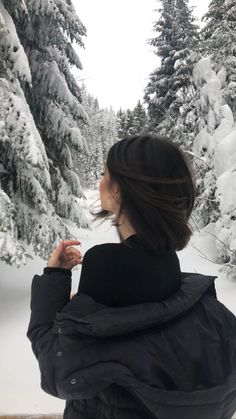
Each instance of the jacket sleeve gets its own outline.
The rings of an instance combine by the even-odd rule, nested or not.
[[[27,336],[31,343],[33,352],[39,363],[41,374],[41,387],[48,393],[57,397],[58,397],[56,388],[55,379],[52,361],[55,356],[54,344],[58,337],[58,336],[52,333],[53,323],[56,317],[56,313],[61,311],[64,306],[70,301],[71,283],[71,271],[63,268],[52,268],[46,267],[42,276],[35,275],[32,281],[31,290],[31,298],[30,305],[31,313],[30,320],[27,332]]]

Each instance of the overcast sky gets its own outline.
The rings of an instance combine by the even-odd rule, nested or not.
[[[133,108],[139,99],[143,100],[143,91],[147,83],[149,74],[159,65],[159,59],[153,52],[152,47],[146,43],[148,39],[153,37],[152,26],[158,15],[156,10],[161,2],[155,0],[73,0],[78,16],[87,28],[87,36],[84,40],[86,50],[76,49],[83,64],[83,72],[79,72],[78,78],[84,78],[88,91],[97,97],[101,107],[112,107],[116,110],[121,109]],[[210,0],[190,0],[190,4],[195,6],[195,16],[199,18],[206,12]]]

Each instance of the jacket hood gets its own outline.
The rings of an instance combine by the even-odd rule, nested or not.
[[[200,300],[202,296],[213,283],[217,276],[209,276],[197,273],[193,273],[181,272],[181,285],[178,291],[170,297],[162,302],[157,302],[145,303],[122,307],[110,307],[95,301],[89,296],[78,292],[64,308],[61,312],[57,313],[54,323],[53,332],[68,335],[81,333],[87,335],[101,337],[128,334],[128,333],[163,325],[165,323],[175,319],[182,315],[190,309]]]

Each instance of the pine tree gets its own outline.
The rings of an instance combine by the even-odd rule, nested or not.
[[[101,110],[100,114],[99,115],[99,123],[98,127],[99,141],[101,143],[102,157],[102,171],[104,171],[104,167],[109,149],[118,139],[117,134],[116,118],[116,114],[111,106],[110,109],[106,108]],[[99,179],[100,177],[100,172],[99,174]]]
[[[189,77],[190,82],[189,86],[181,88],[177,93],[177,97],[176,98],[166,113],[165,119],[158,125],[157,129],[159,134],[173,138],[178,145],[184,147],[185,150],[191,150],[192,148],[195,137],[198,131],[198,121],[201,115],[200,102],[200,94],[194,83],[192,73]],[[199,53],[192,53],[188,58],[189,68],[193,67],[201,57]]]
[[[194,218],[198,227],[202,228],[211,223],[215,223],[216,239],[223,240],[219,247],[219,241],[216,242],[219,252],[219,264],[228,260],[233,261],[234,255],[231,256],[228,251],[233,245],[234,240],[233,231],[233,217],[231,222],[229,206],[227,203],[228,197],[224,176],[231,176],[230,170],[234,161],[230,162],[230,156],[226,158],[226,154],[230,149],[233,154],[235,148],[231,139],[232,133],[234,138],[234,120],[232,112],[228,105],[224,101],[222,95],[222,82],[213,69],[209,57],[202,57],[194,68],[193,76],[197,87],[200,93],[200,97],[201,117],[199,121],[199,131],[194,142],[193,152],[198,157],[195,161],[195,171],[197,175],[198,198],[194,214]],[[226,188],[222,193],[222,181]],[[222,249],[222,243],[226,245]]]
[[[79,40],[77,35],[76,18],[71,7],[63,1],[35,2],[18,0],[13,2],[9,1],[0,2],[0,30],[1,66],[0,93],[1,97],[0,108],[0,172],[1,182],[0,205],[8,214],[9,220],[6,224],[0,219],[1,249],[1,256],[7,263],[18,263],[27,253],[17,241],[22,240],[32,244],[35,252],[46,258],[60,237],[64,238],[72,237],[60,216],[78,221],[81,225],[88,226],[88,222],[84,217],[75,198],[82,194],[78,177],[70,169],[70,149],[72,140],[78,146],[78,137],[83,143],[78,126],[78,114],[86,116],[75,95],[79,96],[79,89],[70,77],[67,56],[77,58],[66,35],[60,30],[63,25],[65,30],[74,32],[73,39]],[[59,45],[59,35],[61,41],[64,40],[61,50],[57,49],[56,39]],[[71,22],[66,20],[71,14]],[[67,117],[70,109],[72,116]],[[57,64],[55,56],[59,59]]]
[[[229,106],[222,97],[222,91],[223,82],[220,74],[214,71],[209,57],[202,57],[194,68],[193,75],[196,86],[200,94],[200,99],[199,104],[201,108],[201,116],[198,122],[199,132],[194,141],[193,156],[195,158],[198,192],[197,203],[194,214],[194,218],[198,227],[202,228],[205,226],[206,231],[210,233],[215,240],[217,255],[216,262],[226,264],[219,270],[226,273],[228,277],[236,278],[236,231],[235,227],[236,213],[236,196],[234,192],[236,181],[236,176],[235,171],[236,167],[235,160],[236,149],[235,140],[235,123],[232,111]]]
[[[28,57],[32,74],[33,89],[27,89],[27,98],[37,126],[44,142],[49,159],[51,180],[54,193],[51,197],[52,201],[59,216],[76,222],[78,226],[83,225],[85,221],[77,200],[83,196],[80,180],[72,167],[70,154],[76,151],[82,151],[86,144],[80,130],[82,123],[88,119],[81,102],[81,95],[80,90],[70,70],[70,65],[75,65],[79,70],[83,67],[71,44],[75,40],[79,46],[83,47],[82,36],[86,35],[86,29],[77,16],[70,0],[57,0],[51,1],[47,0],[42,3],[32,0],[27,3],[29,19],[17,20],[17,28]]]
[[[147,132],[149,128],[149,119],[145,107],[142,105],[140,99],[136,106],[132,110],[128,109],[125,111],[119,110],[117,114],[117,134],[120,139],[127,137],[125,136],[136,135],[142,133]]]
[[[149,123],[147,114],[146,110],[143,105],[142,106],[140,99],[135,107],[134,106],[133,113],[133,118],[132,135],[136,135],[142,133],[144,133],[148,131],[148,125]]]
[[[215,58],[218,54],[218,50],[219,42],[222,46],[223,41],[225,40],[218,36],[221,29],[222,24],[225,20],[226,16],[225,15],[225,0],[212,0],[209,5],[207,13],[203,16],[202,20],[206,21],[204,27],[201,32],[202,35],[207,42],[204,42],[203,50],[207,53],[210,53]],[[207,50],[204,49],[207,48]]]
[[[189,58],[196,47],[198,40],[198,29],[194,22],[194,18],[192,14],[192,10],[188,5],[188,0],[162,0],[162,9],[158,9],[162,17],[154,24],[154,29],[159,35],[148,42],[155,48],[155,52],[161,59],[161,65],[150,75],[150,79],[145,91],[145,100],[148,104],[148,108],[152,129],[154,129],[168,117],[171,120],[175,119],[179,112],[179,109],[186,99],[186,96],[193,87],[191,76],[193,65],[192,60]]]
[[[0,175],[1,179],[0,200],[1,213],[0,226],[1,243],[0,258],[6,262],[19,264],[21,259],[25,260],[27,254],[18,241],[23,235],[23,229],[27,228],[25,222],[32,207],[37,206],[42,214],[46,214],[49,203],[45,191],[50,188],[50,178],[48,170],[48,164],[44,146],[35,126],[19,81],[31,84],[31,74],[27,58],[17,35],[14,23],[4,6],[0,2],[0,39],[2,55],[1,57],[0,102],[0,162],[1,166]],[[18,1],[15,5],[17,13],[25,13],[25,5]],[[20,215],[20,207],[24,207],[24,214],[23,221]],[[33,236],[35,232],[28,232]]]
[[[158,12],[162,14],[160,18],[154,25],[154,29],[159,35],[148,42],[155,48],[155,52],[161,59],[161,66],[152,72],[150,76],[150,80],[146,88],[145,99],[148,104],[148,109],[151,122],[153,127],[157,126],[165,117],[166,111],[169,107],[172,101],[173,97],[171,97],[171,80],[174,70],[174,63],[172,55],[173,48],[172,44],[173,32],[173,18],[175,10],[175,0],[162,0],[162,9],[158,9]]]
[[[83,135],[86,140],[88,147],[88,153],[76,153],[73,157],[74,167],[78,168],[80,177],[83,181],[83,186],[86,188],[97,189],[101,174],[104,170],[104,166],[109,148],[118,140],[116,123],[117,119],[116,114],[112,108],[108,109],[100,109],[99,104],[97,99],[87,92],[85,85],[82,85],[82,102],[89,117],[89,123],[83,127],[81,129]]]
[[[117,114],[117,134],[119,139],[125,138],[126,132],[126,112],[124,110],[120,109]]]
[[[126,137],[132,135],[133,131],[134,116],[133,113],[131,109],[127,109],[126,112],[125,124],[125,128],[124,137]]]
[[[79,176],[82,181],[83,187],[87,188],[96,189],[97,180],[100,175],[100,173],[103,169],[102,151],[100,142],[99,141],[98,130],[99,122],[99,115],[101,111],[99,107],[98,100],[88,93],[86,88],[83,83],[81,89],[82,95],[82,103],[89,117],[89,122],[82,127],[81,128],[82,134],[86,140],[88,150],[83,152],[79,152],[74,153],[73,157],[73,161],[74,167],[78,169]]]
[[[214,69],[219,75],[224,84],[223,97],[231,108],[235,118],[236,114],[236,17],[236,5],[234,1],[230,0],[212,0],[209,6],[209,9],[203,19],[207,22],[202,31],[203,43],[203,50],[211,55],[214,66]]]

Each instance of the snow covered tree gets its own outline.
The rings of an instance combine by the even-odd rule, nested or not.
[[[133,113],[133,118],[132,135],[136,135],[148,131],[149,123],[147,112],[144,106],[142,105],[140,99],[135,107],[134,106]]]
[[[235,189],[236,181],[235,173],[236,167],[236,156],[235,125],[232,111],[223,99],[222,92],[223,83],[219,75],[213,70],[209,57],[202,57],[195,66],[193,72],[194,81],[200,93],[201,115],[199,122],[199,132],[194,141],[193,154],[198,157],[196,160],[196,173],[198,173],[198,204],[194,213],[196,222],[199,228],[213,226],[216,247],[218,252],[217,263],[226,263],[231,270],[228,275],[236,278],[236,197]]]
[[[223,97],[231,108],[235,118],[236,116],[236,17],[236,3],[232,0],[212,0],[209,6],[209,9],[203,19],[207,22],[202,31],[203,42],[202,46],[205,52],[206,52],[211,56],[214,66],[214,70],[218,73],[223,83],[223,92],[222,90]]]
[[[183,105],[187,95],[190,95],[193,88],[193,83],[191,78],[193,65],[192,60],[188,59],[197,46],[199,37],[198,32],[198,28],[194,22],[195,20],[192,13],[192,9],[188,5],[188,0],[162,0],[162,8],[158,10],[161,14],[160,18],[154,25],[154,29],[159,35],[148,42],[155,48],[155,54],[161,58],[161,65],[151,73],[149,82],[148,82],[144,98],[148,105],[148,110],[151,122],[151,126],[154,131],[168,116],[169,120],[168,125],[175,124],[175,119],[179,113],[179,108]]]
[[[186,150],[192,150],[193,143],[194,139],[198,132],[198,121],[201,115],[200,100],[200,93],[194,84],[192,73],[189,78],[191,82],[188,87],[181,88],[176,93],[176,99],[166,112],[166,116],[156,129],[159,134],[171,137],[172,139]],[[193,52],[188,58],[189,68],[194,66],[201,57],[200,53]]]
[[[88,153],[75,153],[73,157],[74,167],[78,172],[85,188],[97,189],[98,181],[101,178],[101,174],[104,170],[104,164],[106,160],[107,153],[111,145],[118,140],[116,123],[117,119],[116,114],[112,108],[108,109],[100,109],[98,100],[88,93],[84,84],[82,87],[82,103],[89,117],[89,123],[81,128],[82,133],[88,145]]]
[[[125,111],[119,110],[117,114],[117,134],[120,139],[124,138],[130,135],[136,135],[142,133],[147,132],[149,128],[149,119],[145,107],[142,105],[140,99],[136,106],[132,110],[128,109]]]
[[[79,225],[84,223],[83,217],[76,198],[80,198],[83,194],[79,178],[72,168],[71,155],[75,150],[81,151],[87,146],[79,127],[88,119],[81,102],[80,89],[71,73],[70,65],[75,65],[78,69],[82,68],[79,58],[73,49],[71,44],[74,40],[83,48],[82,36],[86,33],[85,28],[77,16],[71,1],[59,0],[39,2],[31,0],[26,3],[30,19],[17,19],[16,24],[19,36],[27,54],[32,74],[32,89],[26,88],[26,94],[33,116],[42,138],[49,158],[51,179],[54,193],[51,197],[52,201],[59,216],[70,219]]]
[[[17,240],[22,237],[21,233],[24,221],[20,218],[20,207],[24,208],[26,213],[27,203],[32,199],[32,207],[38,205],[36,201],[41,199],[40,209],[46,208],[47,201],[44,189],[49,188],[50,178],[45,150],[32,118],[18,79],[31,84],[31,73],[29,68],[28,61],[18,37],[11,16],[0,2],[0,37],[2,56],[1,55],[0,104],[0,161],[1,167],[0,174],[1,180],[0,199],[1,214],[0,225],[0,258],[7,262],[19,264],[21,259],[25,260],[27,253],[22,247]],[[23,3],[17,2],[16,7],[17,13],[25,13],[25,7]]]
[[[111,105],[110,108],[105,108],[101,110],[101,117],[100,121],[101,131],[101,141],[103,145],[102,149],[103,151],[103,161],[105,162],[109,148],[117,141],[118,141],[117,130],[117,118],[116,113],[112,107]]]
[[[27,253],[18,241],[23,240],[32,245],[35,252],[46,258],[58,239],[72,237],[61,217],[69,218],[85,226],[89,226],[76,202],[76,197],[82,192],[77,178],[69,169],[70,151],[68,145],[69,131],[79,134],[78,123],[79,118],[66,118],[73,101],[75,108],[74,113],[78,112],[76,104],[83,114],[83,109],[69,89],[64,75],[57,70],[50,75],[50,65],[56,67],[56,61],[47,59],[49,53],[57,52],[53,38],[46,39],[47,23],[52,35],[54,20],[42,19],[52,7],[58,16],[59,10],[52,1],[43,3],[17,0],[0,2],[0,46],[1,50],[0,79],[0,174],[1,183],[0,196],[2,214],[8,214],[8,221],[3,222],[3,216],[0,220],[0,258],[9,263],[20,263]],[[70,5],[57,1],[65,14]],[[60,155],[53,151],[58,150],[60,141],[65,144]],[[44,44],[37,50],[37,44],[45,35]],[[57,137],[54,123],[58,123],[58,133]],[[61,65],[66,62],[66,58],[61,56]],[[64,25],[70,26],[62,14]],[[55,144],[55,149],[49,145],[51,139]],[[35,16],[31,12],[35,3]],[[63,83],[58,87],[56,82],[61,82],[63,78]],[[58,114],[52,109],[55,104]],[[57,23],[56,31],[61,32]],[[49,128],[51,116],[53,123]],[[22,39],[18,36],[21,31]],[[74,31],[78,30],[74,24]]]
[[[22,260],[25,262],[26,258],[30,256],[24,248],[17,240],[15,236],[15,226],[16,210],[14,205],[11,201],[8,195],[0,188],[0,255],[0,259],[10,264],[16,263],[15,264],[19,265]]]
[[[205,41],[203,47],[204,49],[207,48],[206,52],[211,54],[215,58],[218,54],[218,47],[223,45],[224,41],[225,41],[224,37],[219,36],[219,34],[222,30],[222,23],[225,24],[225,19],[227,19],[225,12],[225,0],[212,0],[209,5],[207,13],[203,16],[202,20],[206,22],[201,32],[201,34]]]
[[[145,99],[148,104],[148,108],[149,114],[153,127],[159,124],[164,119],[166,111],[169,107],[173,98],[168,94],[171,86],[171,80],[174,70],[174,64],[172,56],[173,47],[172,43],[173,33],[173,19],[175,12],[175,0],[162,0],[162,8],[158,9],[158,13],[162,13],[160,19],[155,23],[153,29],[159,35],[148,42],[155,48],[155,54],[161,58],[161,66],[156,69],[151,73],[149,82],[146,88]]]
[[[117,132],[118,138],[122,139],[123,138],[125,137],[126,127],[125,129],[126,121],[126,111],[121,109],[117,112]]]
[[[126,111],[125,128],[125,137],[132,135],[133,129],[134,117],[133,113],[131,109],[127,109]]]
[[[82,87],[82,102],[85,109],[89,117],[89,123],[83,126],[81,129],[82,134],[86,140],[88,147],[88,153],[84,152],[80,153],[75,153],[73,157],[74,167],[76,167],[78,171],[84,187],[93,189],[100,175],[100,173],[103,169],[103,156],[101,144],[99,140],[98,131],[99,122],[101,109],[99,107],[98,100],[88,93],[84,84]]]

